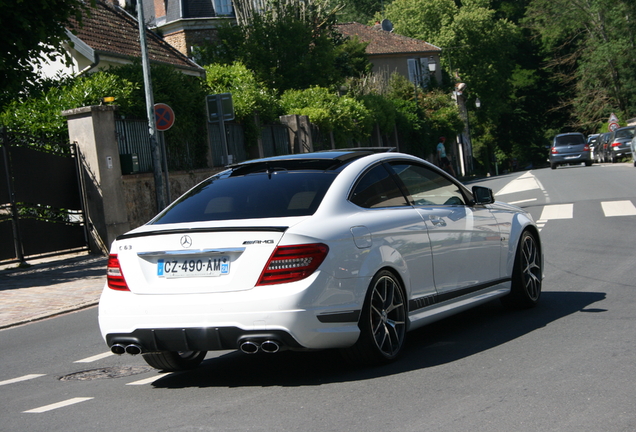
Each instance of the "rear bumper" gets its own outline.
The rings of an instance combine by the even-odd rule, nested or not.
[[[591,153],[584,153],[580,154],[558,155],[551,155],[549,158],[549,162],[552,164],[580,163],[592,160],[590,154]]]
[[[288,349],[304,349],[290,334],[284,331],[246,331],[236,327],[203,327],[201,328],[187,328],[137,329],[129,333],[117,333],[107,334],[105,339],[108,346],[118,345],[127,346],[133,344],[141,347],[142,353],[166,351],[199,351],[232,350],[238,349],[243,341],[251,341],[259,344],[271,340],[276,341],[282,346]]]
[[[245,291],[241,292],[179,295],[141,295],[106,288],[102,294],[99,306],[99,323],[102,336],[110,348],[116,344],[127,346],[131,344],[140,345],[142,352],[173,351],[203,351],[237,349],[245,339],[255,341],[275,340],[288,349],[313,349],[340,348],[353,345],[359,336],[358,318],[363,299],[357,300],[352,294],[354,290],[338,290],[343,303],[333,304],[307,302],[309,290],[287,284],[287,286],[265,287],[269,295],[261,296]]]

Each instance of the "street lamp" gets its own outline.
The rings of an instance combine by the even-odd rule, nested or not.
[[[428,64],[428,68],[430,72],[435,72],[436,70],[436,64],[434,59],[433,56],[430,56]]]
[[[476,108],[480,108],[481,106],[481,102],[479,98],[477,98],[475,102],[475,104]]]

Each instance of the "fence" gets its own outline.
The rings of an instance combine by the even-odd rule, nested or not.
[[[74,144],[52,142],[17,132],[9,132],[1,127],[0,132],[0,261],[24,261],[25,257],[32,257],[38,255],[53,255],[71,250],[88,250],[88,235],[84,211],[84,198],[82,192],[77,150]]]
[[[208,124],[208,144],[210,149],[212,166],[222,166],[247,160],[253,157],[258,157],[258,153],[247,148],[245,144],[245,134],[243,125],[226,121],[225,126],[227,149],[224,148],[219,124]],[[153,171],[152,152],[150,144],[147,122],[143,120],[123,119],[117,119],[115,123],[119,150],[120,155],[137,155],[138,167],[140,173]],[[291,152],[287,126],[279,124],[261,126],[262,153],[264,157],[288,154]],[[191,170],[197,167],[188,141],[177,146],[173,145],[165,145],[168,168],[172,170]],[[159,133],[159,143],[164,137]]]

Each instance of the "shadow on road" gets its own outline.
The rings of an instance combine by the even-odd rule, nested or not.
[[[191,371],[168,375],[152,383],[155,388],[222,387],[312,386],[329,383],[357,381],[403,373],[453,362],[490,349],[530,333],[566,316],[579,312],[602,313],[604,309],[588,307],[593,304],[605,299],[605,293],[563,292],[544,292],[538,306],[530,310],[514,311],[505,308],[495,301],[408,333],[405,349],[399,360],[386,366],[369,368],[358,368],[347,365],[335,349],[318,352],[286,352],[270,355],[266,354],[248,355],[235,352],[204,361],[200,367]]]
[[[107,257],[94,256],[84,256],[37,264],[27,268],[16,268],[0,271],[0,291],[18,289],[26,289],[34,287],[50,286],[89,279],[102,278],[105,282]]]

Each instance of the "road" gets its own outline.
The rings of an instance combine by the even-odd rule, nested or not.
[[[386,367],[357,369],[343,365],[337,353],[329,352],[247,356],[236,352],[210,353],[200,368],[186,373],[162,374],[147,367],[140,357],[108,355],[97,328],[97,312],[95,308],[0,331],[0,431],[102,431],[127,427],[155,431],[348,431],[353,430],[380,431],[636,431],[636,275],[633,250],[636,237],[636,169],[630,164],[603,165],[577,166],[519,172],[478,182],[495,190],[497,198],[525,207],[539,223],[545,252],[544,291],[539,306],[531,310],[511,311],[494,302],[410,333],[404,355],[396,362]]]

